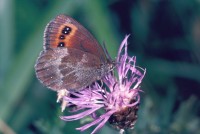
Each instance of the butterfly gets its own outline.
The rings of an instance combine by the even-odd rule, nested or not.
[[[55,91],[63,90],[64,89],[70,91],[78,91],[90,85],[94,82],[101,79],[103,77],[114,68],[115,64],[111,59],[105,47],[102,47],[90,33],[90,32],[75,20],[69,16],[60,14],[48,23],[45,29],[44,34],[44,40],[43,49],[40,54],[37,60],[35,65],[35,69],[36,75],[40,82],[49,88]]]

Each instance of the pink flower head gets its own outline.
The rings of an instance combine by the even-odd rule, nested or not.
[[[97,82],[82,91],[70,93],[72,95],[65,95],[63,98],[63,102],[68,106],[73,106],[77,107],[72,111],[77,113],[69,116],[62,116],[61,119],[67,121],[79,120],[90,115],[93,119],[93,121],[79,128],[75,128],[78,130],[83,131],[95,125],[96,127],[91,134],[94,134],[98,130],[103,127],[106,122],[108,122],[114,127],[121,130],[131,128],[133,128],[135,123],[137,119],[137,112],[140,100],[139,92],[140,91],[140,84],[145,74],[146,70],[139,67],[135,66],[136,60],[136,56],[130,57],[127,52],[127,40],[129,36],[126,36],[122,42],[119,49],[118,54],[116,61],[116,71],[112,71],[105,76],[102,80],[107,87],[100,86]],[[97,111],[101,109],[105,112],[97,116]]]

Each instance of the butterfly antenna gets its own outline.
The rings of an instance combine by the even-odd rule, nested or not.
[[[108,58],[109,61],[112,61],[112,59],[108,52],[106,48],[105,41],[103,41],[103,46],[102,46],[107,58]]]

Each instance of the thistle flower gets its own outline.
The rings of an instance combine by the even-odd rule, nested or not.
[[[107,88],[102,85],[100,85],[96,82],[89,87],[81,91],[77,92],[69,93],[72,95],[65,95],[63,98],[63,102],[67,107],[74,106],[76,107],[70,112],[76,112],[75,114],[68,116],[61,116],[61,120],[69,121],[78,120],[88,116],[90,116],[94,119],[91,122],[79,128],[75,128],[78,130],[83,131],[95,125],[96,127],[91,134],[93,134],[103,127],[106,122],[108,122],[114,127],[118,129],[122,130],[130,128],[133,128],[135,123],[137,119],[137,112],[140,100],[139,92],[140,90],[140,84],[145,74],[146,70],[139,67],[135,65],[136,61],[136,56],[130,57],[127,52],[127,43],[128,35],[122,42],[120,46],[116,60],[116,71],[112,71],[105,76],[102,80],[107,87]],[[105,112],[99,115],[97,113],[101,108]]]

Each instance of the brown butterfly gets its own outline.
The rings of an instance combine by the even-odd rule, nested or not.
[[[87,86],[91,85],[94,81],[99,80],[109,72],[113,69],[115,63],[112,61],[107,52],[106,49],[102,48],[92,35],[80,24],[76,21],[70,17],[65,15],[59,15],[47,24],[44,34],[44,39],[43,50],[40,54],[35,65],[35,69],[37,78],[46,86],[51,89],[57,91],[64,89],[71,91],[78,91],[82,89]]]

